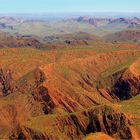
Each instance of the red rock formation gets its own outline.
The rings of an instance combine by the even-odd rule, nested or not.
[[[38,120],[32,122],[32,124],[36,124],[37,122],[39,128],[43,125],[47,124],[45,125],[47,126],[43,128],[45,129],[39,129],[40,131],[37,129],[34,129],[30,124],[26,123],[21,127],[15,130],[11,136],[11,138],[15,138],[15,139],[19,138],[32,139],[47,139],[51,140],[58,139],[78,139],[82,139],[83,137],[91,132],[93,133],[96,132],[103,132],[115,138],[120,139],[131,139],[132,137],[129,127],[130,122],[123,113],[118,112],[109,107],[105,106],[101,106],[103,107],[99,107],[78,113],[73,114],[69,115],[61,115],[56,116],[49,120],[44,118],[43,121],[40,117],[39,121],[40,123],[38,124]],[[51,130],[51,129],[55,129],[55,132]]]
[[[8,94],[12,93],[13,89],[12,84],[11,86],[12,81],[12,77],[11,70],[8,70],[8,71],[4,73],[2,69],[0,69],[0,81],[1,87],[0,85],[1,89],[0,88],[1,91],[3,96],[7,96]]]
[[[0,116],[0,127],[9,131],[4,135],[9,136],[10,133],[10,139],[48,139],[52,140],[56,139],[66,139],[80,139],[84,138],[87,134],[92,133],[99,132],[103,132],[117,139],[131,139],[132,137],[131,131],[129,127],[131,125],[131,121],[127,117],[126,115],[110,106],[113,106],[112,102],[117,98],[118,101],[125,98],[123,98],[127,91],[131,90],[128,95],[134,96],[138,94],[139,82],[139,71],[134,67],[128,69],[119,74],[119,76],[115,76],[114,75],[115,79],[112,86],[110,83],[110,87],[102,89],[96,86],[98,76],[103,72],[109,68],[127,60],[129,56],[133,58],[134,54],[139,56],[139,52],[135,51],[115,51],[117,52],[102,53],[95,56],[97,57],[91,57],[78,59],[67,62],[53,63],[40,67],[36,70],[24,76],[16,82],[17,86],[23,86],[24,92],[18,88],[15,94],[11,97],[7,98],[0,104],[0,108],[2,109]],[[2,72],[1,77],[1,81],[5,81],[5,79],[9,79],[9,71],[6,75]],[[0,130],[0,133],[4,133],[4,130]],[[124,87],[127,87],[123,94]],[[108,106],[103,105],[107,104]],[[120,95],[122,91],[122,95]]]

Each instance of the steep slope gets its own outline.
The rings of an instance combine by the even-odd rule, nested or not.
[[[61,140],[65,139],[66,140],[72,139],[79,140],[85,137],[88,133],[93,132],[101,132],[101,131],[114,137],[118,139],[128,139],[132,138],[132,136],[129,128],[130,120],[126,118],[124,114],[117,111],[115,111],[111,108],[106,106],[101,106],[103,107],[98,107],[82,112],[66,115],[59,115],[55,116],[51,115],[47,116],[41,116],[33,118],[32,118],[28,121],[23,122],[19,128],[17,128],[11,137],[11,138],[22,139],[20,138],[29,139],[47,139],[52,140],[54,139]],[[46,126],[44,130],[44,125]]]
[[[123,64],[124,66],[125,67],[120,66],[117,68],[118,70],[116,71],[116,68],[112,68],[115,70],[111,71],[107,71],[102,74],[102,79],[99,84],[99,86],[98,88],[102,96],[107,98],[110,99],[107,95],[108,92],[110,96],[117,101],[120,100],[124,100],[129,99],[139,94],[140,92],[140,86],[139,88],[140,81],[137,68],[139,65],[139,60],[135,61],[137,62],[132,63],[134,61],[129,60],[131,61],[128,62]],[[131,62],[132,64],[131,66]]]
[[[140,109],[139,111],[140,106],[139,103],[140,97],[139,95],[129,100],[125,101],[122,102],[118,104],[120,108],[121,112],[122,111],[129,116],[129,117],[133,122],[133,123],[130,128],[133,135],[134,139],[139,139],[140,137],[140,132],[139,134],[140,130]]]
[[[17,48],[19,49],[2,49],[1,54],[1,65],[5,70],[8,66],[11,70],[14,83],[14,88],[12,93],[5,97],[0,97],[0,109],[2,110],[0,116],[0,135],[1,138],[22,139],[63,139],[81,139],[91,133],[102,132],[115,138],[120,139],[131,139],[133,136],[130,127],[133,122],[124,114],[116,108],[119,108],[113,104],[115,100],[108,91],[106,96],[101,95],[101,90],[106,90],[107,86],[104,82],[106,78],[114,73],[120,72],[120,75],[125,78],[130,78],[127,73],[129,66],[138,58],[140,54],[139,50],[120,50],[114,49],[114,51],[110,50],[106,50],[106,52],[97,52],[93,49],[87,50],[83,50],[83,49],[75,51],[74,50],[44,51],[33,49]],[[138,82],[134,76],[133,71],[131,86],[133,87],[133,82]],[[112,87],[118,80],[120,76],[118,76],[109,86]],[[133,88],[135,92],[134,91],[133,97],[139,93]],[[10,61],[11,56],[14,58]],[[122,99],[121,97],[118,101]],[[4,74],[5,77],[8,77]],[[102,75],[100,80],[101,73]]]
[[[131,51],[120,51],[118,52],[106,53],[102,53],[95,56],[97,57],[91,57],[83,59],[79,59],[68,62],[56,63],[51,64],[39,68],[42,72],[45,77],[45,81],[41,84],[37,86],[37,89],[33,92],[33,96],[35,100],[40,102],[42,104],[42,108],[45,114],[56,112],[56,113],[67,112],[74,112],[79,111],[83,109],[89,108],[90,106],[102,104],[106,104],[115,99],[109,92],[108,96],[111,100],[101,97],[103,96],[98,93],[98,90],[100,90],[100,85],[97,83],[101,81],[98,79],[99,75],[103,72],[120,63],[124,64],[123,63],[128,61],[128,57],[132,57],[134,60],[137,55],[139,56],[139,52]],[[115,96],[118,94],[114,92]]]

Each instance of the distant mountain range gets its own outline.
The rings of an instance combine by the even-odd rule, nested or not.
[[[130,19],[131,18],[120,18],[122,17],[118,18],[102,18],[98,17],[100,18],[96,17],[98,18],[94,17],[82,16],[81,17],[75,18],[73,18],[73,20],[79,22],[83,23],[87,23],[95,26],[101,26],[114,23],[123,23],[131,25],[140,25],[140,19],[138,17],[134,17]],[[37,19],[31,20],[27,19],[29,20],[25,19],[27,20],[20,18],[12,17],[2,16],[4,17],[0,17],[0,23],[9,24],[16,24],[29,21],[42,21],[46,22],[51,20],[50,19],[46,20],[48,19]],[[65,20],[70,20],[67,18],[65,18]],[[64,19],[59,19],[62,20]]]
[[[10,17],[0,17],[0,29],[14,30],[14,25],[22,23],[24,21],[22,19]]]
[[[95,26],[96,27],[105,26],[113,24],[125,24],[130,28],[135,27],[140,25],[140,19],[137,17],[131,18],[133,19],[121,18],[114,18],[116,19],[112,18],[92,18],[84,16],[82,17],[81,17],[74,19],[75,21],[83,23],[87,23]]]
[[[11,17],[0,17],[0,23],[10,24],[14,24],[21,23],[23,20],[19,18]]]
[[[8,32],[13,34],[18,33],[22,35],[28,36],[28,35],[32,36],[36,36],[40,38],[42,40],[47,40],[47,41],[53,38],[53,42],[55,40],[61,40],[57,38],[62,35],[64,35],[78,33],[82,32],[102,37],[109,34],[113,34],[113,33],[122,31],[127,30],[140,30],[140,20],[138,17],[128,18],[107,18],[93,17],[83,16],[75,18],[68,17],[64,19],[54,20],[46,19],[39,19],[41,18],[35,19],[28,19],[3,16],[4,17],[0,17],[0,30]]]

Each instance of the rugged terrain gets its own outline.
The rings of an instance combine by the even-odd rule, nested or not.
[[[0,83],[0,139],[21,140],[76,140],[80,140],[103,139],[107,140],[124,139],[140,139],[140,107],[139,103],[140,97],[140,48],[139,44],[140,38],[140,34],[139,30],[140,20],[136,17],[130,19],[124,18],[95,18],[83,17],[58,21],[26,20],[22,20],[18,18],[2,17],[0,19]],[[56,28],[53,27],[57,24]]]
[[[96,136],[88,134],[99,132],[103,133],[97,133],[97,137],[106,137],[110,139],[131,139],[134,137],[138,136],[139,127],[138,126],[138,117],[136,112],[133,113],[131,106],[127,107],[127,102],[126,100],[130,101],[139,94],[139,70],[137,66],[139,66],[139,56],[140,54],[139,47],[134,45],[122,44],[114,45],[109,43],[105,45],[104,43],[88,47],[65,48],[56,50],[39,50],[31,48],[6,48],[0,50],[1,62],[0,81],[1,85],[0,110],[1,108],[0,121],[0,133],[2,139],[61,139],[86,139]],[[126,106],[128,111],[123,111]],[[110,135],[110,137],[106,136],[105,134]]]

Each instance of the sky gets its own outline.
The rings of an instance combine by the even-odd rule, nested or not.
[[[87,12],[140,12],[140,0],[0,0],[0,13],[62,13]]]

